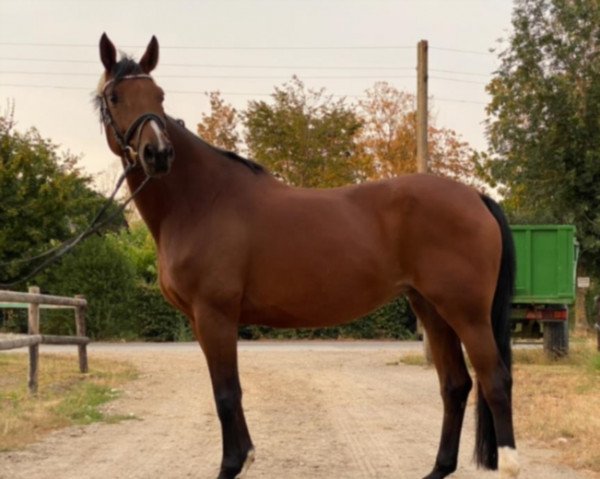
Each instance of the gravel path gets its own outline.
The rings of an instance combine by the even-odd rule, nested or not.
[[[245,479],[265,478],[308,479],[420,478],[429,471],[434,461],[441,424],[442,407],[434,369],[396,364],[401,351],[420,347],[417,343],[326,343],[285,346],[257,343],[240,347],[240,366],[248,424],[257,450],[256,460]],[[140,378],[127,385],[122,397],[108,406],[111,413],[135,415],[139,420],[71,428],[57,432],[22,451],[0,453],[0,479],[175,479],[184,478],[215,479],[221,452],[219,428],[204,359],[197,346],[139,345],[96,345],[91,348],[90,365],[99,356],[131,361],[141,371]],[[552,452],[521,443],[522,477],[529,479],[587,479],[592,477],[555,464]],[[459,470],[452,477],[458,479],[496,478],[496,474],[478,471],[471,462],[473,446],[473,411],[470,405],[466,416]]]

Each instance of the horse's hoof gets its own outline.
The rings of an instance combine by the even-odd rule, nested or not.
[[[520,470],[518,454],[516,449],[509,447],[500,447],[498,450],[498,467],[500,479],[513,479],[518,478]]]
[[[255,452],[254,448],[253,448],[248,451],[248,453],[246,459],[239,474],[235,476],[235,479],[243,479],[255,459]]]
[[[456,469],[456,465],[444,466],[437,464],[436,465],[432,472],[422,479],[442,479],[453,473]]]

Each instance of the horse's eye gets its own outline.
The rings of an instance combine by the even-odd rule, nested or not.
[[[112,92],[109,97],[110,101],[112,104],[116,104],[118,101],[118,97],[116,93]]]

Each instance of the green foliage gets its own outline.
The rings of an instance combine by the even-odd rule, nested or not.
[[[511,221],[573,223],[577,226],[584,267],[597,276],[600,272],[600,96],[600,37],[597,30],[600,20],[600,2],[580,0],[516,0],[513,16],[513,32],[507,48],[500,53],[501,65],[487,89],[493,98],[488,108],[489,119],[487,123],[490,146],[488,161],[491,175],[500,185]]]
[[[398,298],[364,317],[348,324],[326,328],[308,329],[304,328],[292,329],[278,329],[261,326],[244,326],[240,328],[239,336],[244,339],[259,339],[263,338],[284,339],[336,339],[340,338],[353,339],[407,339],[413,337],[415,329],[415,318],[405,298]]]
[[[88,239],[76,249],[62,259],[61,263],[45,274],[39,284],[43,292],[57,295],[72,296],[82,293],[88,301],[87,320],[87,334],[94,338],[128,338],[137,336],[136,316],[131,312],[135,294],[135,269],[133,264],[121,249],[113,234],[108,234],[104,237],[95,236]],[[73,312],[63,311],[49,311],[44,313],[48,317],[43,320],[42,330],[49,333],[64,334],[74,334]]]
[[[106,199],[90,188],[91,179],[81,174],[76,165],[78,159],[70,154],[59,154],[57,146],[45,139],[34,129],[21,133],[14,130],[11,113],[0,117],[0,283],[7,282],[30,271],[33,265],[19,262],[23,257],[31,257],[56,245],[80,232],[91,220],[94,214]]]
[[[273,102],[251,101],[243,115],[246,129],[246,141],[251,157],[282,177],[288,183],[296,186],[313,187],[326,187],[339,186],[357,182],[365,177],[360,158],[356,154],[355,136],[362,125],[352,109],[344,105],[344,100],[335,101],[325,95],[323,90],[315,91],[307,90],[302,82],[295,77],[292,81],[280,88],[276,88],[272,96]]]
[[[159,287],[155,284],[148,284],[138,283],[136,290],[135,301],[134,307],[132,312],[135,316],[138,327],[137,333],[140,337],[154,341],[189,341],[193,339],[193,335],[190,328],[187,319],[166,302],[161,293]]]
[[[148,284],[156,283],[158,275],[157,267],[156,248],[153,240],[146,226],[142,221],[132,223],[127,230],[120,231],[119,234],[114,236],[114,240],[118,247],[134,266],[136,279]]]
[[[70,296],[84,293],[89,305],[87,314],[88,334],[97,339],[142,339],[154,341],[192,340],[192,335],[187,320],[164,300],[157,284],[156,257],[155,248],[148,230],[143,223],[135,223],[130,230],[91,238],[73,253],[66,257],[57,268],[52,269],[41,284],[44,290],[50,293]],[[59,334],[74,334],[73,313],[61,311],[44,311],[42,320],[44,332]]]

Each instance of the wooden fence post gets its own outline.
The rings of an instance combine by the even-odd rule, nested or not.
[[[29,347],[29,378],[28,385],[30,392],[34,394],[37,393],[38,385],[38,375],[39,353],[39,344],[34,344]],[[39,309],[39,304],[30,303],[28,307],[28,335],[40,335],[40,330],[39,322],[40,318]],[[32,285],[29,289],[29,293],[36,294],[40,294],[40,288]]]
[[[76,330],[76,335],[80,337],[86,337],[85,306],[77,306],[75,310]],[[78,345],[79,363],[81,373],[88,373],[87,343]],[[84,299],[84,295],[76,295],[75,297],[79,299]]]
[[[600,352],[600,296],[596,296],[595,300],[596,302],[596,314],[597,312],[595,328],[597,335],[597,351]]]

